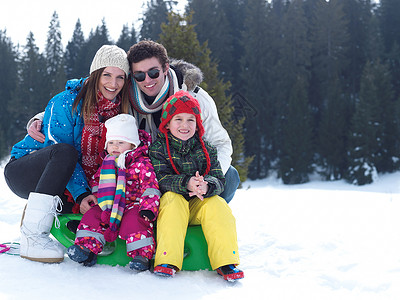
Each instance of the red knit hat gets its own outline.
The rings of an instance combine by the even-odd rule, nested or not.
[[[198,101],[187,92],[182,90],[176,93],[168,98],[164,104],[161,117],[161,123],[159,127],[160,132],[164,133],[166,140],[167,149],[170,160],[173,168],[177,174],[180,174],[176,168],[173,161],[171,156],[168,138],[167,136],[168,130],[166,126],[175,114],[186,113],[194,115],[196,119],[197,132],[198,132],[201,144],[206,157],[207,167],[205,172],[203,176],[209,173],[211,164],[209,155],[202,138],[204,134],[204,129],[201,118],[201,110]]]

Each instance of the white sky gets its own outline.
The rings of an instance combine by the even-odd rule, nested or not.
[[[133,22],[137,30],[141,24],[139,19],[143,16],[142,12],[146,6],[147,0],[80,0],[70,0],[66,1],[52,0],[2,0],[0,15],[0,30],[6,30],[7,37],[10,37],[14,45],[20,44],[22,46],[26,44],[26,40],[30,31],[33,32],[37,46],[43,51],[46,41],[51,18],[55,10],[58,14],[62,36],[63,47],[65,47],[72,36],[78,17],[80,20],[85,38],[87,38],[91,30],[100,26],[104,17],[109,32],[109,36],[114,42],[118,40],[124,24],[127,24],[130,28]],[[187,1],[185,0],[179,0],[175,11],[183,12]]]

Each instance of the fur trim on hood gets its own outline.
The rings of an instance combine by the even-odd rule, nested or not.
[[[180,60],[171,58],[170,61],[170,65],[177,69],[178,71],[182,73],[183,77],[183,81],[189,91],[191,91],[203,81],[203,74],[201,70],[196,66],[183,60]]]

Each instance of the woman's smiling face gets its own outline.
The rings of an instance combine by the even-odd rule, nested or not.
[[[119,93],[122,89],[125,83],[125,72],[119,68],[110,66],[105,68],[102,73],[99,82],[99,89],[102,94],[105,98],[109,100],[113,100]]]

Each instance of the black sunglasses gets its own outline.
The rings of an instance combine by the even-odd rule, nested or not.
[[[160,73],[160,70],[156,69],[152,69],[146,72],[140,72],[133,73],[133,76],[136,81],[140,82],[144,81],[146,77],[146,73],[151,79],[155,79],[159,77]]]

